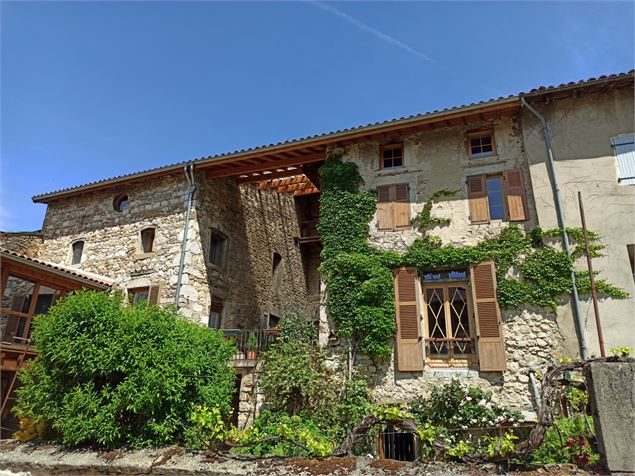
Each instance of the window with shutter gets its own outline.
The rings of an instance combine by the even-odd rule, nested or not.
[[[471,224],[488,223],[493,220],[514,221],[523,221],[528,219],[526,193],[522,172],[518,170],[512,170],[497,174],[480,175],[467,177],[468,198]]]
[[[475,367],[477,361],[475,351],[475,328],[470,309],[469,296],[469,288],[467,284],[467,273],[464,269],[426,272],[422,277],[423,310],[425,337],[425,352],[427,359],[427,365],[431,367]]]
[[[611,141],[617,159],[618,171],[618,181],[620,185],[635,185],[635,136],[633,134],[612,138]]]
[[[470,212],[470,221],[475,224],[480,223],[486,223],[490,221],[489,213],[488,200],[484,175],[472,176],[467,178],[469,208]]]
[[[506,361],[504,341],[501,322],[501,317],[496,294],[496,279],[494,262],[490,261],[471,266],[470,271],[474,306],[474,311],[477,334],[477,348],[480,371],[504,371],[506,367]]]
[[[417,272],[415,268],[400,268],[395,272],[394,281],[397,330],[396,339],[396,368],[401,371],[422,371],[424,367],[423,349],[420,325],[420,316],[418,300],[418,293]]]
[[[377,187],[377,215],[378,229],[381,231],[392,231],[405,230],[411,228],[410,219],[410,193],[408,184],[397,184]]]
[[[527,219],[526,206],[526,193],[524,185],[523,176],[521,170],[504,171],[505,191],[508,217],[509,221],[523,221]]]

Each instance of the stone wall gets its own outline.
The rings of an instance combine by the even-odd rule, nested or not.
[[[160,285],[160,304],[173,304],[185,216],[185,206],[187,198],[187,185],[183,176],[167,176],[128,185],[124,188],[105,190],[70,197],[49,204],[42,229],[43,241],[37,257],[43,260],[77,268],[112,278],[120,289]],[[147,254],[142,254],[140,232],[147,227],[155,227],[154,252]],[[71,265],[71,245],[78,240],[84,240],[84,247],[81,262],[77,265]],[[200,247],[195,219],[191,221],[189,233],[190,238],[188,249],[194,250]],[[128,196],[128,202],[122,213],[114,210],[113,199],[124,191]],[[200,304],[202,312],[205,302],[190,300],[185,309],[191,311],[194,304]],[[205,280],[200,280],[200,286],[206,287]]]
[[[35,257],[38,253],[39,248],[42,242],[42,236],[40,232],[0,232],[0,247],[1,247],[7,250],[19,253],[31,258]]]
[[[404,168],[380,170],[380,144],[375,142],[362,143],[345,149],[333,149],[334,152],[344,152],[344,159],[356,163],[364,180],[363,189],[372,190],[381,185],[408,183],[410,190],[410,217],[414,216],[421,211],[430,195],[441,189],[456,190],[458,194],[448,199],[444,198],[432,208],[434,216],[452,219],[449,225],[432,229],[431,233],[439,235],[444,243],[458,246],[473,245],[498,234],[509,223],[501,221],[474,225],[470,223],[466,181],[467,176],[518,169],[523,172],[526,187],[528,219],[520,224],[527,232],[537,225],[537,219],[521,129],[517,118],[504,118],[494,123],[475,125],[469,129],[494,128],[497,154],[490,158],[468,159],[466,128],[454,127],[409,135],[404,138]],[[562,338],[553,313],[545,310],[511,309],[503,311],[503,328],[507,358],[507,369],[504,373],[488,372],[464,368],[440,369],[427,366],[423,372],[401,372],[395,369],[394,356],[387,362],[377,363],[362,355],[356,359],[363,373],[372,380],[374,396],[381,402],[408,401],[427,393],[429,384],[438,384],[454,377],[464,378],[471,384],[492,390],[499,402],[520,410],[533,411],[533,404],[530,397],[528,372],[530,368],[544,369],[562,355]],[[396,232],[378,230],[376,217],[370,222],[370,242],[378,247],[389,250],[404,251],[420,234],[415,228]],[[321,311],[321,342],[329,341],[323,334],[331,331],[332,327],[326,308]],[[334,359],[345,350],[342,346],[331,349]]]
[[[254,329],[260,327],[264,312],[280,315],[288,310],[306,310],[306,287],[300,251],[294,239],[299,233],[292,195],[257,189],[252,186],[239,186],[231,179],[207,180],[202,172],[196,175],[197,190],[190,220],[179,306],[182,312],[196,321],[207,325],[212,295],[222,297],[225,305],[222,327]],[[114,279],[119,289],[160,285],[160,303],[164,305],[174,303],[189,186],[183,176],[175,175],[146,180],[142,183],[129,184],[124,188],[106,190],[75,196],[49,204],[42,232],[43,242],[37,254],[40,259],[68,266],[73,266]],[[228,238],[220,268],[209,263],[209,240],[212,227],[220,231]],[[154,251],[142,254],[140,232],[146,227],[155,227]],[[272,252],[282,255],[281,281],[275,294],[272,290]],[[77,239],[85,242],[81,263],[71,265],[72,245]],[[128,196],[128,202],[123,212],[116,212],[113,206],[113,199],[124,191]]]

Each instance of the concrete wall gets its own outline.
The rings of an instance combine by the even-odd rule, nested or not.
[[[469,160],[466,142],[466,127],[452,127],[409,135],[404,138],[404,168],[380,170],[380,143],[368,142],[345,149],[334,149],[334,152],[345,152],[344,159],[357,163],[364,181],[363,189],[371,190],[381,185],[408,183],[410,187],[411,218],[421,211],[429,196],[441,189],[458,190],[457,195],[434,205],[433,212],[434,216],[451,218],[451,225],[437,228],[430,231],[440,236],[445,244],[472,245],[498,234],[509,223],[500,221],[487,224],[470,224],[466,180],[468,176],[514,169],[522,170],[527,188],[528,220],[520,225],[529,232],[537,224],[534,200],[520,126],[516,118],[503,118],[495,122],[471,125],[470,130],[494,127],[497,150],[497,156]],[[422,372],[401,372],[395,369],[394,356],[389,362],[377,363],[361,355],[358,360],[363,372],[374,381],[374,396],[381,401],[408,401],[419,395],[427,394],[429,383],[440,383],[455,377],[467,378],[470,383],[492,390],[500,402],[522,410],[533,410],[530,399],[528,372],[530,367],[544,368],[553,362],[562,351],[561,338],[553,313],[540,309],[512,309],[503,311],[503,330],[505,337],[508,370],[504,373],[482,372],[472,369],[438,369],[428,368]],[[376,217],[370,222],[370,243],[383,249],[403,251],[421,234],[415,229],[395,232],[378,231]],[[329,331],[327,310],[322,310],[322,334]]]
[[[608,247],[603,251],[604,257],[593,259],[594,270],[601,271],[600,276],[630,292],[629,299],[620,300],[602,297],[600,307],[606,349],[616,346],[635,346],[635,334],[631,322],[635,312],[635,286],[629,262],[626,245],[635,243],[635,187],[618,185],[616,160],[610,141],[612,137],[627,133],[633,133],[635,129],[633,86],[603,94],[594,94],[574,99],[556,100],[548,105],[539,104],[535,107],[545,116],[550,125],[557,177],[564,203],[565,218],[568,226],[581,227],[577,195],[578,190],[582,193],[588,228],[600,233],[602,242]],[[544,229],[558,227],[552,190],[546,167],[546,151],[541,129],[536,119],[525,109],[522,116],[523,132],[537,207],[538,221]],[[571,356],[579,354],[571,308],[567,303],[558,309],[558,323],[566,339],[566,353]],[[599,350],[592,303],[590,299],[584,297],[581,306],[591,352],[599,355]],[[576,266],[580,269],[586,270],[586,261],[582,258]]]

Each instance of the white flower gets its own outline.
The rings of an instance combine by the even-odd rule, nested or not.
[[[461,425],[461,429],[466,430],[468,427],[465,425]]]
[[[480,407],[481,406],[485,406],[487,405],[487,401],[485,399],[481,399],[479,402]]]
[[[472,398],[468,396],[466,397],[466,401],[468,401],[468,402],[472,400]]]

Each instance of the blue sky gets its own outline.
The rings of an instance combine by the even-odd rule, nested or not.
[[[153,2],[2,2],[1,7],[1,137],[0,230],[39,230],[46,206],[33,204],[30,196],[96,180],[199,157],[515,93],[541,85],[556,84],[634,68],[633,3],[629,2],[403,2],[295,2]]]

